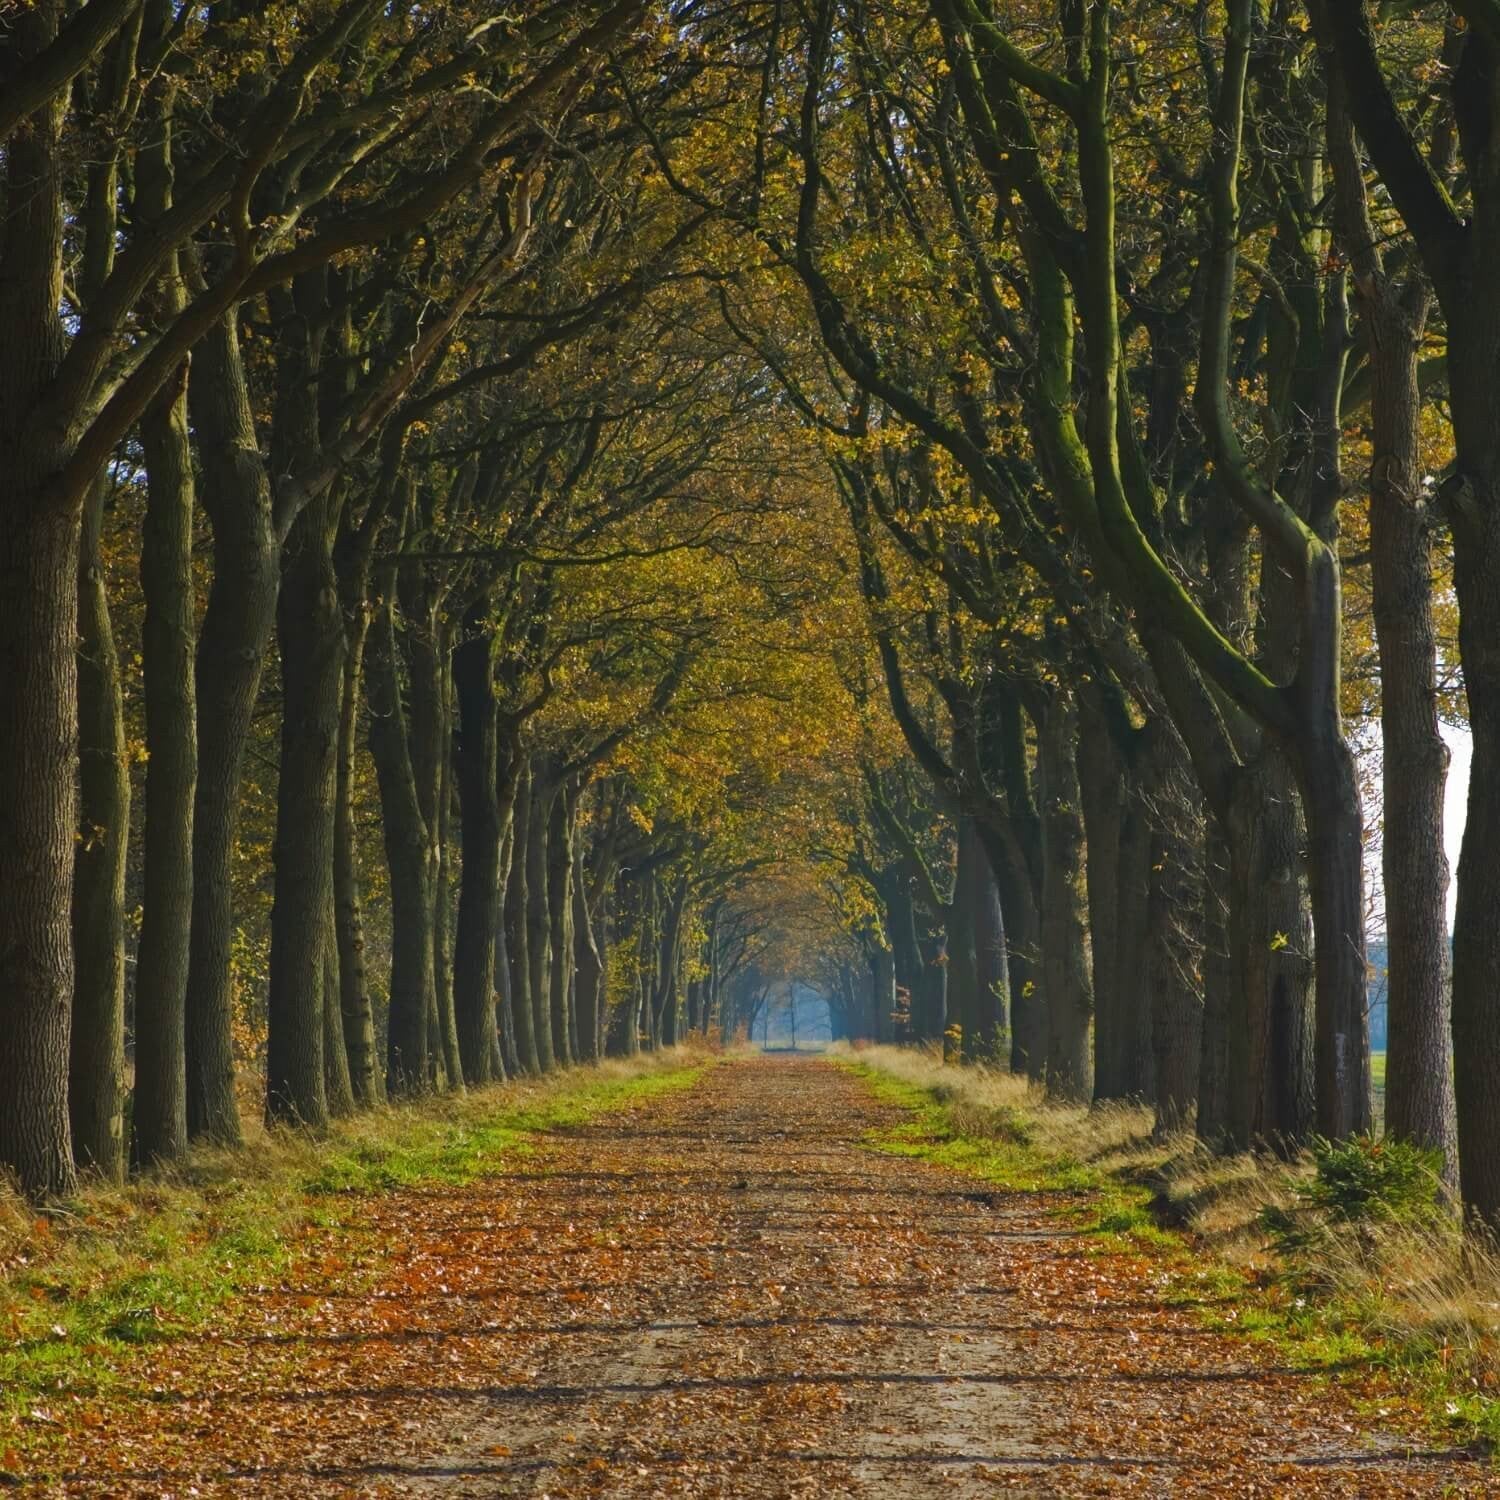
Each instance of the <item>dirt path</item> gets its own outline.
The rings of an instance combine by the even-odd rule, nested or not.
[[[138,1400],[97,1416],[82,1440],[70,1493],[125,1495],[761,1496],[850,1495],[892,1500],[940,1495],[1388,1495],[1497,1493],[1489,1469],[1454,1456],[1416,1455],[1363,1429],[1345,1396],[1247,1342],[1201,1331],[1191,1309],[1163,1306],[1159,1268],[1131,1255],[1099,1254],[1060,1227],[1040,1195],[996,1196],[949,1172],[862,1149],[863,1132],[893,1117],[845,1073],[811,1060],[724,1063],[695,1088],[558,1136],[520,1171],[462,1188],[371,1197],[348,1227],[308,1246],[297,1284],[265,1290],[208,1339],[176,1341],[142,1356]]]

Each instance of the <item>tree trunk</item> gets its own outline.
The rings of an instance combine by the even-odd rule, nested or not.
[[[1300,771],[1308,836],[1308,872],[1317,955],[1315,970],[1315,1042],[1316,1122],[1320,1135],[1335,1140],[1369,1132],[1372,1126],[1369,1026],[1367,1003],[1368,971],[1364,930],[1362,809],[1353,757],[1340,733],[1325,724],[1320,732],[1311,726],[1303,742],[1306,756]]]
[[[990,850],[1006,928],[1008,986],[1011,1010],[1011,1072],[1040,1081],[1046,1073],[1047,1023],[1045,1004],[1040,992],[1042,948],[1041,919],[1031,878],[1020,859],[1008,854],[996,859],[994,849]],[[951,978],[949,974],[949,1006],[951,1010]]]
[[[187,1151],[186,1005],[192,912],[192,831],[197,751],[194,694],[194,596],[192,570],[193,480],[184,366],[176,383],[165,387],[139,423],[149,485],[141,558],[141,579],[145,605],[143,644],[147,762],[145,796],[142,917],[135,986],[135,1048],[134,1155],[141,1164],[178,1161]]]
[[[1096,1026],[1096,1066],[1104,1068],[1108,1045],[1109,1091],[1096,1080],[1095,1098],[1145,1098],[1150,1091],[1153,1002],[1150,974],[1149,913],[1152,867],[1152,808],[1135,766],[1126,777],[1116,849],[1116,945],[1112,976],[1117,989],[1116,1012],[1109,1035]],[[1143,758],[1138,747],[1136,761]]]
[[[501,845],[499,872],[499,912],[495,928],[494,970],[497,994],[497,1055],[490,1069],[496,1078],[517,1075],[521,1070],[517,1049],[505,906],[506,893],[509,885],[514,839],[514,811],[511,813]],[[520,771],[514,767],[510,773],[510,799],[513,807]]]
[[[1500,439],[1490,472],[1471,481],[1485,497],[1463,521],[1468,534],[1455,552],[1455,576],[1461,608],[1460,641],[1473,743],[1466,822],[1459,861],[1457,906],[1454,931],[1452,1019],[1460,1172],[1464,1201],[1476,1218],[1500,1228],[1500,919],[1500,862],[1495,855],[1500,846]],[[1472,360],[1467,367],[1455,361],[1456,379],[1489,381],[1493,377],[1475,374]],[[1460,465],[1466,457],[1461,438]]]
[[[382,812],[382,828],[390,880],[392,961],[388,1029],[387,1090],[392,1097],[418,1095],[429,1088],[429,1019],[435,1012],[433,867],[429,834],[420,806],[400,682],[392,590],[387,587],[370,645],[370,747],[376,766]]]
[[[1441,492],[1453,531],[1454,580],[1459,606],[1459,643],[1473,744],[1466,819],[1459,861],[1453,947],[1452,1018],[1460,1171],[1464,1200],[1472,1215],[1500,1229],[1500,920],[1500,863],[1495,856],[1500,847],[1500,386],[1494,366],[1500,344],[1500,299],[1494,280],[1495,188],[1489,185],[1481,234],[1454,295],[1446,297],[1449,377],[1458,462]],[[1494,76],[1493,46],[1487,45],[1483,65]]]
[[[362,568],[351,574],[341,567],[339,573],[345,646],[337,757],[334,850],[334,917],[342,1034],[353,1097],[358,1106],[369,1107],[384,1101],[384,1082],[378,1059],[373,1007],[366,965],[358,838],[353,806],[358,722],[369,615],[367,576]]]
[[[1365,309],[1372,391],[1371,420],[1375,449],[1370,481],[1371,586],[1381,685],[1384,913],[1388,946],[1387,1001],[1388,1034],[1385,1121],[1387,1134],[1442,1151],[1450,1176],[1457,1167],[1449,1003],[1449,949],[1446,906],[1449,873],[1442,835],[1448,756],[1438,723],[1430,524],[1420,486],[1420,401],[1416,362],[1425,321],[1425,294],[1415,319],[1397,305]]]
[[[984,841],[974,837],[974,855],[961,890],[955,890],[955,899],[963,898],[969,909],[969,924],[973,953],[973,1056],[988,1063],[1000,1062],[1007,1029],[1008,989],[1006,936],[998,887]]]
[[[714,902],[709,913],[706,952],[708,971],[704,981],[705,1027],[706,1034],[717,1024],[721,1041],[726,1037],[722,1010],[720,932],[722,916],[722,900]]]
[[[453,905],[448,833],[452,790],[447,757],[442,762],[434,850],[434,976],[445,1070],[450,1090],[463,1092],[465,1085],[456,1018],[453,967]],[[445,712],[445,725],[450,720]]]
[[[272,911],[267,1064],[267,1117],[318,1129],[326,1128],[328,1113],[323,1061],[324,1011],[322,991],[328,918],[332,908],[333,832],[344,635],[330,550],[330,500],[326,496],[308,506],[296,520],[289,538],[277,613],[282,670],[283,712],[275,852],[275,894]]]
[[[572,894],[578,1028],[579,1058],[582,1063],[595,1063],[602,1057],[608,984],[605,946],[596,936],[596,927],[588,903],[582,845],[580,840],[575,852]],[[601,912],[600,937],[607,920]]]
[[[922,978],[924,998],[923,1004],[926,1032],[924,1040],[941,1042],[948,1025],[948,961],[945,935],[938,931],[922,945]],[[1010,1062],[1013,1070],[1016,1055],[1014,994],[1012,990],[1012,1036]],[[1007,980],[1013,984],[1015,971],[1015,957],[1007,943]]]
[[[643,921],[644,901],[639,899],[638,884],[633,881],[625,885],[622,895],[635,895],[635,903],[638,924],[629,985],[623,998],[608,1014],[606,1052],[610,1056],[632,1055],[639,1043],[632,1045],[639,1029],[641,978],[641,958],[645,950],[640,941],[639,924]]]
[[[74,1157],[80,1166],[92,1168],[114,1183],[122,1179],[125,1165],[124,1106],[126,1089],[124,1047],[125,990],[124,921],[125,876],[129,829],[130,788],[118,657],[112,631],[100,544],[107,477],[102,475],[94,482],[85,509],[80,553],[78,679],[80,739],[79,752],[79,832],[75,850],[72,931],[75,973],[68,1092]]]
[[[136,965],[134,1149],[140,1163],[180,1160],[187,1148],[186,1009],[192,906],[192,826],[197,754],[194,694],[195,607],[192,554],[194,485],[187,402],[189,367],[186,360],[144,411],[139,426],[148,483],[140,568],[145,609],[142,635],[147,763],[144,819],[142,923]],[[135,155],[135,211],[144,226],[163,219],[172,208],[174,84],[166,74],[153,81],[148,94],[149,139]],[[177,255],[172,255],[145,299],[147,316],[160,326],[178,314],[188,301]],[[170,7],[156,2],[146,8],[145,30],[155,38],[171,29]]]
[[[70,913],[76,803],[73,775],[77,724],[75,638],[78,523],[76,512],[12,493],[0,536],[0,680],[7,684],[0,720],[0,826],[7,830],[0,844],[0,992],[7,998],[7,1044],[0,1048],[0,1162],[14,1170],[24,1191],[36,1195],[71,1192],[74,1178],[67,1096],[73,970]],[[14,138],[7,150],[23,154]],[[5,465],[13,484],[17,466]]]
[[[1203,1022],[1202,887],[1203,820],[1185,747],[1170,724],[1159,718],[1148,725],[1144,754],[1147,797],[1152,816],[1146,932],[1147,964],[1145,994],[1150,997],[1152,1060],[1152,1093],[1155,1105],[1155,1132],[1159,1138],[1183,1128],[1197,1098]]]
[[[5,1010],[6,1042],[0,1049],[0,1165],[11,1167],[28,1195],[71,1191],[75,1183],[67,1095],[74,972],[70,920],[77,809],[74,766],[77,749],[77,582],[83,496],[49,495],[47,482],[66,458],[66,434],[34,427],[34,414],[64,355],[65,337],[58,311],[63,301],[63,95],[60,91],[8,138],[0,162],[0,265],[0,325],[7,341],[0,365],[0,740],[0,993]],[[23,67],[56,37],[64,8],[54,0],[44,0],[11,16],[7,52],[11,66]]]
[[[193,819],[193,904],[187,1018],[188,1123],[190,1135],[232,1145],[240,1140],[241,1128],[234,1084],[233,872],[244,756],[276,617],[279,583],[279,544],[273,523],[270,486],[257,441],[237,336],[237,312],[231,309],[195,351],[189,405],[202,467],[202,499],[213,530],[213,575],[199,637],[196,668],[198,771]]]
[[[1388,277],[1383,242],[1372,221],[1363,161],[1348,112],[1346,80],[1337,65],[1327,72],[1329,157],[1335,184],[1335,221],[1347,260],[1370,374],[1370,527],[1371,593],[1381,681],[1383,910],[1388,946],[1387,995],[1388,1037],[1385,1120],[1387,1134],[1440,1150],[1449,1182],[1457,1180],[1448,983],[1449,959],[1446,906],[1449,872],[1444,849],[1443,822],[1448,753],[1439,730],[1429,504],[1423,494],[1418,361],[1433,300],[1432,285],[1419,266],[1407,266],[1403,282]],[[1447,46],[1465,44],[1450,30]]]
[[[407,722],[416,795],[428,842],[432,908],[429,925],[433,947],[431,1004],[432,1032],[429,1043],[432,1062],[441,1062],[447,1090],[462,1092],[464,1085],[453,997],[450,920],[450,884],[447,859],[447,835],[451,789],[449,766],[453,709],[447,635],[435,603],[423,589],[413,603],[419,607],[407,615],[408,629],[404,632],[412,706]]]
[[[1096,689],[1080,692],[1077,768],[1087,846],[1088,921],[1095,1003],[1095,1101],[1129,1097],[1133,1091],[1127,1069],[1128,1041],[1136,1013],[1133,988],[1125,973],[1135,954],[1121,954],[1122,938],[1128,939],[1130,929],[1120,928],[1120,855],[1127,791],[1124,759],[1114,741]]]
[[[872,962],[873,991],[872,1000],[875,1039],[882,1044],[890,1044],[895,1040],[893,1020],[895,1005],[895,969],[893,951],[887,946],[876,947]]]
[[[560,1066],[577,1061],[577,1048],[571,1025],[570,1000],[573,979],[574,939],[571,889],[574,859],[576,791],[562,786],[554,796],[549,827],[547,881],[548,927],[551,938],[551,965],[548,979],[554,1052]]]
[[[1065,1099],[1088,1099],[1091,1089],[1089,1034],[1092,1011],[1092,992],[1086,942],[1086,878],[1084,866],[1084,833],[1074,752],[1077,721],[1071,700],[1062,692],[1054,696],[1042,723],[1039,741],[1043,802],[1044,892],[1042,906],[1042,995],[1048,1017],[1047,1092]]]
[[[325,1090],[330,1118],[342,1118],[354,1113],[355,1101],[343,1026],[341,977],[339,971],[339,956],[334,909],[331,901],[325,921],[322,997],[323,1001]]]
[[[945,914],[947,962],[947,987],[945,1056],[955,1054],[967,1061],[976,1058],[977,999],[977,963],[974,926],[974,904],[966,898],[976,863],[982,857],[973,819],[961,813],[957,819],[957,845],[952,896]]]
[[[1205,828],[1202,929],[1204,936],[1204,1007],[1198,1075],[1197,1139],[1212,1150],[1228,1150],[1239,1135],[1248,1135],[1248,1091],[1242,1081],[1231,1079],[1229,1067],[1230,1033],[1234,1013],[1239,1007],[1241,991],[1233,961],[1229,923],[1231,861],[1224,834],[1212,819]]]
[[[887,870],[879,884],[881,899],[885,909],[885,925],[892,948],[898,999],[903,991],[906,997],[905,1035],[914,1039],[927,1037],[929,1027],[921,952],[916,929],[915,904],[912,896],[910,879],[905,861],[898,861]],[[898,1037],[904,1035],[898,1026]]]
[[[504,901],[504,921],[509,963],[510,1009],[520,1070],[533,1075],[541,1072],[530,977],[531,970],[527,928],[529,901],[528,880],[528,846],[532,825],[532,771],[528,762],[520,772],[512,821],[512,849]]]
[[[1230,890],[1229,907],[1230,954],[1238,989],[1228,1031],[1226,1063],[1231,1090],[1231,1108],[1224,1148],[1242,1150],[1256,1143],[1289,1152],[1306,1139],[1314,1124],[1312,949],[1301,854],[1302,838],[1295,782],[1283,756],[1269,744],[1236,778],[1229,817]]]
[[[83,508],[78,587],[79,823],[74,862],[72,931],[75,978],[72,1009],[68,1094],[73,1151],[76,1162],[114,1183],[122,1180],[126,1164],[124,1023],[125,1017],[124,901],[131,793],[118,652],[113,634],[102,546],[105,505],[114,477],[106,468],[93,478]],[[78,214],[84,242],[75,281],[87,306],[114,267],[117,237],[122,140],[111,150],[99,151],[88,166],[86,197]],[[117,38],[105,51],[98,75],[106,96],[89,100],[94,109],[122,107],[134,70],[136,41]]]
[[[673,889],[662,926],[657,961],[657,994],[653,1006],[655,1041],[660,1047],[675,1047],[680,1039],[679,1025],[682,931],[687,902],[688,884],[686,876],[681,876]]]
[[[500,864],[503,829],[499,800],[498,726],[491,674],[491,638],[472,630],[454,651],[453,672],[460,727],[455,762],[460,802],[460,823],[463,854],[458,907],[454,971],[455,1008],[464,1078],[470,1085],[489,1081],[495,1025],[495,935],[499,927],[501,902]]]
[[[549,1072],[566,1059],[565,1051],[560,1058],[555,1048],[551,998],[552,935],[550,925],[548,878],[549,833],[553,803],[559,792],[544,774],[533,768],[529,825],[526,848],[526,938],[529,967],[528,986],[538,1063],[543,1072]]]

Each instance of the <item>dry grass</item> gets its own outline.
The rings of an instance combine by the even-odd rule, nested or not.
[[[1292,1254],[1279,1253],[1266,1225],[1266,1209],[1297,1210],[1316,1171],[1309,1155],[1290,1161],[1248,1154],[1223,1158],[1206,1151],[1188,1134],[1154,1141],[1150,1110],[1126,1103],[1092,1107],[1050,1101],[1040,1088],[1005,1072],[979,1067],[947,1067],[935,1052],[875,1045],[846,1054],[896,1081],[924,1091],[944,1106],[944,1123],[956,1136],[1009,1143],[1056,1164],[1077,1164],[1097,1175],[1102,1186],[1134,1186],[1147,1196],[1157,1221],[1188,1233],[1194,1248],[1215,1262],[1250,1273],[1265,1315],[1239,1319],[1316,1354],[1321,1343],[1330,1362],[1352,1355],[1395,1366],[1421,1394],[1431,1412],[1456,1423],[1466,1434],[1500,1442],[1500,1245],[1464,1233],[1455,1212],[1435,1212],[1427,1222],[1326,1223]],[[1434,1200],[1444,1192],[1434,1178]]]

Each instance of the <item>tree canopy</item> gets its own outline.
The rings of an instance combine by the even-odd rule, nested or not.
[[[845,1036],[930,1043],[954,1060],[1010,1067],[1064,1098],[1150,1098],[1161,1133],[1190,1128],[1217,1150],[1280,1149],[1372,1131],[1369,939],[1389,949],[1387,1132],[1440,1150],[1478,1219],[1500,1220],[1500,688],[1500,294],[1494,287],[1499,22],[1486,0],[1376,7],[1314,0],[932,0],[709,0],[470,7],[36,0],[0,36],[0,656],[0,1161],[38,1196],[240,1138],[244,1103],[301,1128],[377,1102],[749,1027],[775,985],[816,985]],[[1449,960],[1442,723],[1473,735],[1473,774]]]

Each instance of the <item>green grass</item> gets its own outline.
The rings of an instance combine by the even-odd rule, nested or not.
[[[108,1386],[131,1347],[198,1329],[228,1298],[284,1274],[306,1226],[338,1223],[361,1196],[428,1182],[463,1184],[533,1150],[541,1132],[582,1124],[596,1115],[694,1085],[710,1065],[699,1057],[568,1072],[539,1083],[509,1085],[362,1115],[341,1123],[323,1141],[287,1131],[261,1138],[238,1152],[197,1152],[181,1169],[118,1188],[95,1187],[41,1215],[14,1198],[0,1199],[0,1454],[16,1419],[77,1395],[92,1395]]]
[[[582,1124],[596,1115],[665,1093],[692,1087],[702,1077],[706,1065],[700,1064],[619,1079],[582,1072],[564,1075],[556,1088],[527,1103],[514,1105],[474,1121],[421,1120],[388,1142],[363,1142],[354,1148],[334,1153],[299,1186],[311,1198],[340,1193],[387,1190],[419,1182],[464,1183],[497,1167],[505,1157],[531,1151],[537,1134]]]
[[[859,1061],[843,1061],[839,1064],[860,1078],[876,1098],[908,1111],[908,1118],[897,1125],[869,1132],[865,1143],[882,1153],[917,1158],[970,1175],[1009,1192],[1061,1194],[1054,1211],[1103,1243],[1126,1240],[1164,1245],[1178,1242],[1157,1224],[1150,1211],[1151,1192],[1141,1185],[1120,1180],[1106,1170],[1066,1152],[1050,1151],[1035,1144],[1031,1125],[1024,1111],[1008,1108],[990,1110],[982,1131],[967,1130],[956,1120],[954,1106],[932,1089],[901,1080]]]

